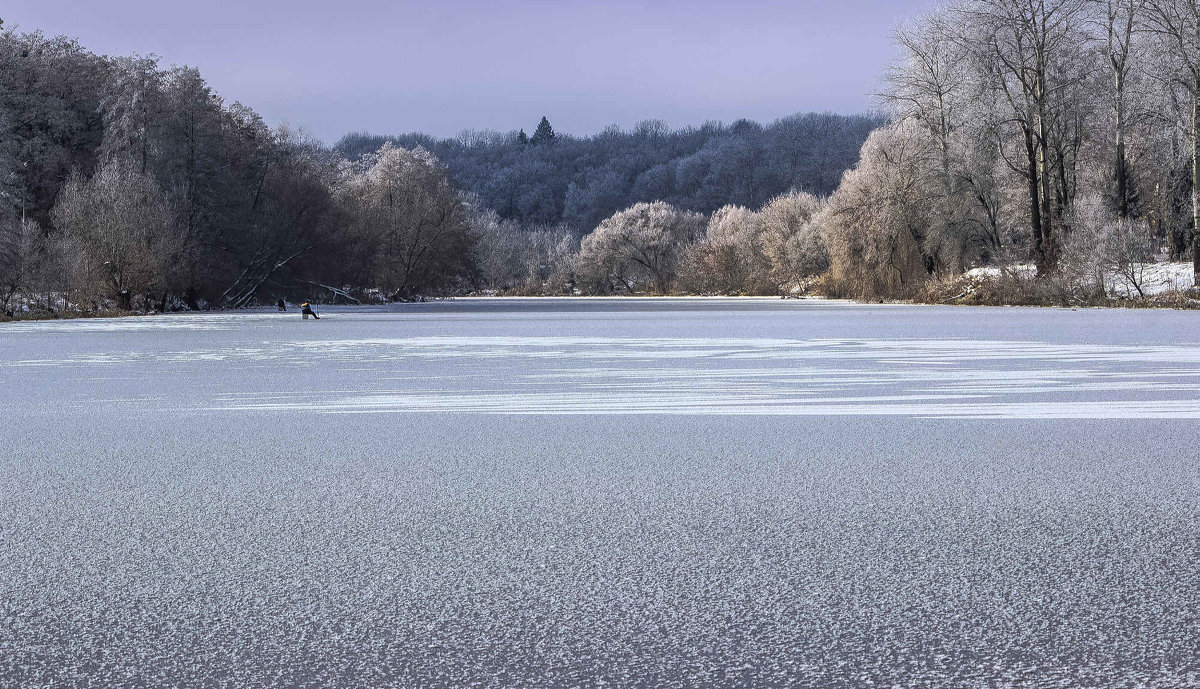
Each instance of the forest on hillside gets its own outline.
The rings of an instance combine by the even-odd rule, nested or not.
[[[269,128],[250,107],[223,101],[194,68],[161,66],[154,57],[99,57],[69,38],[0,30],[0,313],[7,317],[88,312],[241,307],[285,297],[374,301],[476,293],[541,294],[821,294],[985,303],[1101,303],[1120,295],[1146,297],[1146,268],[1191,260],[1200,278],[1197,124],[1200,120],[1200,7],[1190,0],[954,0],[896,29],[899,56],[883,75],[878,99],[884,115],[799,114],[765,125],[746,121],[674,129],[656,120],[580,138],[557,133],[546,116],[532,132],[468,131],[452,139],[351,133],[331,147],[296,130]],[[1181,305],[1199,303],[1175,285]]]
[[[436,139],[419,134],[382,136],[359,133],[344,136],[333,148],[351,160],[377,150],[384,143],[429,150],[446,165],[455,184],[504,218],[529,226],[565,225],[584,234],[613,214],[640,202],[663,201],[681,209],[709,214],[728,204],[756,208],[793,189],[825,197],[836,189],[844,172],[856,162],[862,142],[885,121],[879,116],[807,113],[789,116],[767,125],[741,120],[727,126],[719,122],[673,130],[660,120],[643,121],[627,132],[615,126],[591,137],[575,137],[555,133],[550,121],[544,117],[531,136],[518,132],[470,131],[451,139]]]

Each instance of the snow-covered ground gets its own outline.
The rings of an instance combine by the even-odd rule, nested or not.
[[[972,278],[997,278],[1004,274],[1009,274],[1024,278],[1027,277],[1031,278],[1036,275],[1036,267],[1032,264],[1016,264],[1018,265],[995,266],[987,266],[974,268],[967,271],[966,276]]]
[[[1200,359],[1195,312],[946,308],[770,299],[578,300],[483,299],[383,307],[325,309],[319,322],[270,311],[0,325],[0,686],[1200,686],[1200,569],[1200,478],[1194,458],[1195,419],[1200,417]]]
[[[1132,267],[1128,276],[1120,275],[1109,276],[1106,286],[1109,294],[1131,297],[1139,294],[1136,287],[1140,286],[1143,295],[1149,296],[1174,291],[1181,291],[1189,289],[1194,286],[1194,265],[1190,262],[1138,264]]]
[[[1106,293],[1113,296],[1134,297],[1139,295],[1137,287],[1141,287],[1141,294],[1148,296],[1158,295],[1173,291],[1185,291],[1194,286],[1194,268],[1191,262],[1156,263],[1136,264],[1130,269],[1129,275],[1115,273],[1106,275]],[[986,277],[995,278],[1006,272],[1024,277],[1033,277],[1036,273],[1036,268],[1031,263],[1004,267],[982,267],[973,269],[967,272],[967,277]]]

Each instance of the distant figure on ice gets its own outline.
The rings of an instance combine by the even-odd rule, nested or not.
[[[311,316],[315,319],[319,320],[319,316],[314,312],[308,302],[305,302],[301,305],[302,309],[302,316],[304,320]]]
[[[278,311],[282,312],[286,312],[287,308],[284,299],[280,298],[277,303]]]

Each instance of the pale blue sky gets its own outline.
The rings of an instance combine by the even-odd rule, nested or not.
[[[707,0],[615,1],[601,4],[566,0],[397,0],[343,0],[333,3],[310,0],[220,0],[177,2],[158,0],[6,0],[0,14],[8,26],[78,37],[89,49],[107,54],[156,53],[168,63],[196,65],[220,94],[255,108],[270,122],[302,126],[330,142],[351,129],[393,133],[416,130],[447,136],[467,128],[532,129],[545,113],[559,131],[587,134],[614,123],[627,127],[642,119],[661,118],[673,126],[744,117],[765,121],[803,110],[861,111],[870,107],[879,75],[893,53],[889,33],[897,23],[933,5],[935,0],[748,0],[736,3]]]

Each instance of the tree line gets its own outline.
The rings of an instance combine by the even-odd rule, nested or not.
[[[1196,279],[1200,280],[1197,228],[1200,206],[1196,188],[1200,113],[1200,4],[1187,0],[955,0],[896,31],[901,57],[887,72],[881,98],[890,111],[890,122],[867,139],[859,162],[828,201],[823,230],[831,256],[833,280],[852,293],[894,293],[911,291],[932,278],[952,276],[981,263],[1033,263],[1042,283],[1102,292],[1104,275],[1156,260],[1193,260]]]
[[[613,127],[591,138],[556,134],[545,117],[532,135],[469,131],[456,138],[347,136],[332,149],[298,130],[269,128],[251,108],[222,100],[193,67],[165,67],[156,58],[95,56],[73,39],[0,29],[0,311],[11,315],[17,302],[52,313],[116,309],[234,308],[277,298],[401,299],[484,290],[574,293],[581,283],[601,291],[596,271],[577,264],[591,230],[611,227],[644,203],[706,214],[730,202],[754,207],[795,187],[827,194],[856,157],[859,145],[882,120],[871,116],[799,115],[765,126],[750,122],[670,130],[661,122],[644,122],[628,133]],[[633,270],[618,274],[628,289],[674,289],[666,277],[679,247],[671,246],[651,285],[643,285]]]
[[[1036,274],[994,301],[1103,301],[1115,279],[1141,292],[1140,273],[1151,262],[1192,261],[1193,282],[1200,285],[1200,193],[1197,182],[1200,165],[1200,4],[1188,0],[954,0],[897,29],[895,36],[901,54],[884,74],[879,99],[889,118],[868,136],[854,165],[829,189],[793,185],[783,192],[772,186],[770,197],[727,196],[706,205],[692,197],[662,194],[658,203],[634,203],[597,221],[570,263],[579,292],[773,294],[811,288],[836,296],[921,298],[942,283],[960,291],[965,270],[998,265],[1008,277],[1023,277],[1023,264]]]
[[[99,57],[68,38],[0,31],[0,312],[33,305],[48,311],[238,307],[285,297],[392,300],[484,291],[530,294],[784,294],[813,289],[840,296],[911,296],[978,266],[1031,264],[1038,289],[1103,295],[1107,278],[1155,260],[1192,260],[1200,277],[1197,243],[1200,94],[1200,9],[1190,0],[954,0],[896,30],[900,56],[885,74],[879,98],[887,116],[794,115],[764,126],[746,121],[672,130],[657,120],[581,138],[557,133],[544,116],[532,134],[467,131],[457,137],[348,135],[331,148],[297,130],[269,128],[249,107],[223,101],[193,68],[161,66],[154,57]]]

